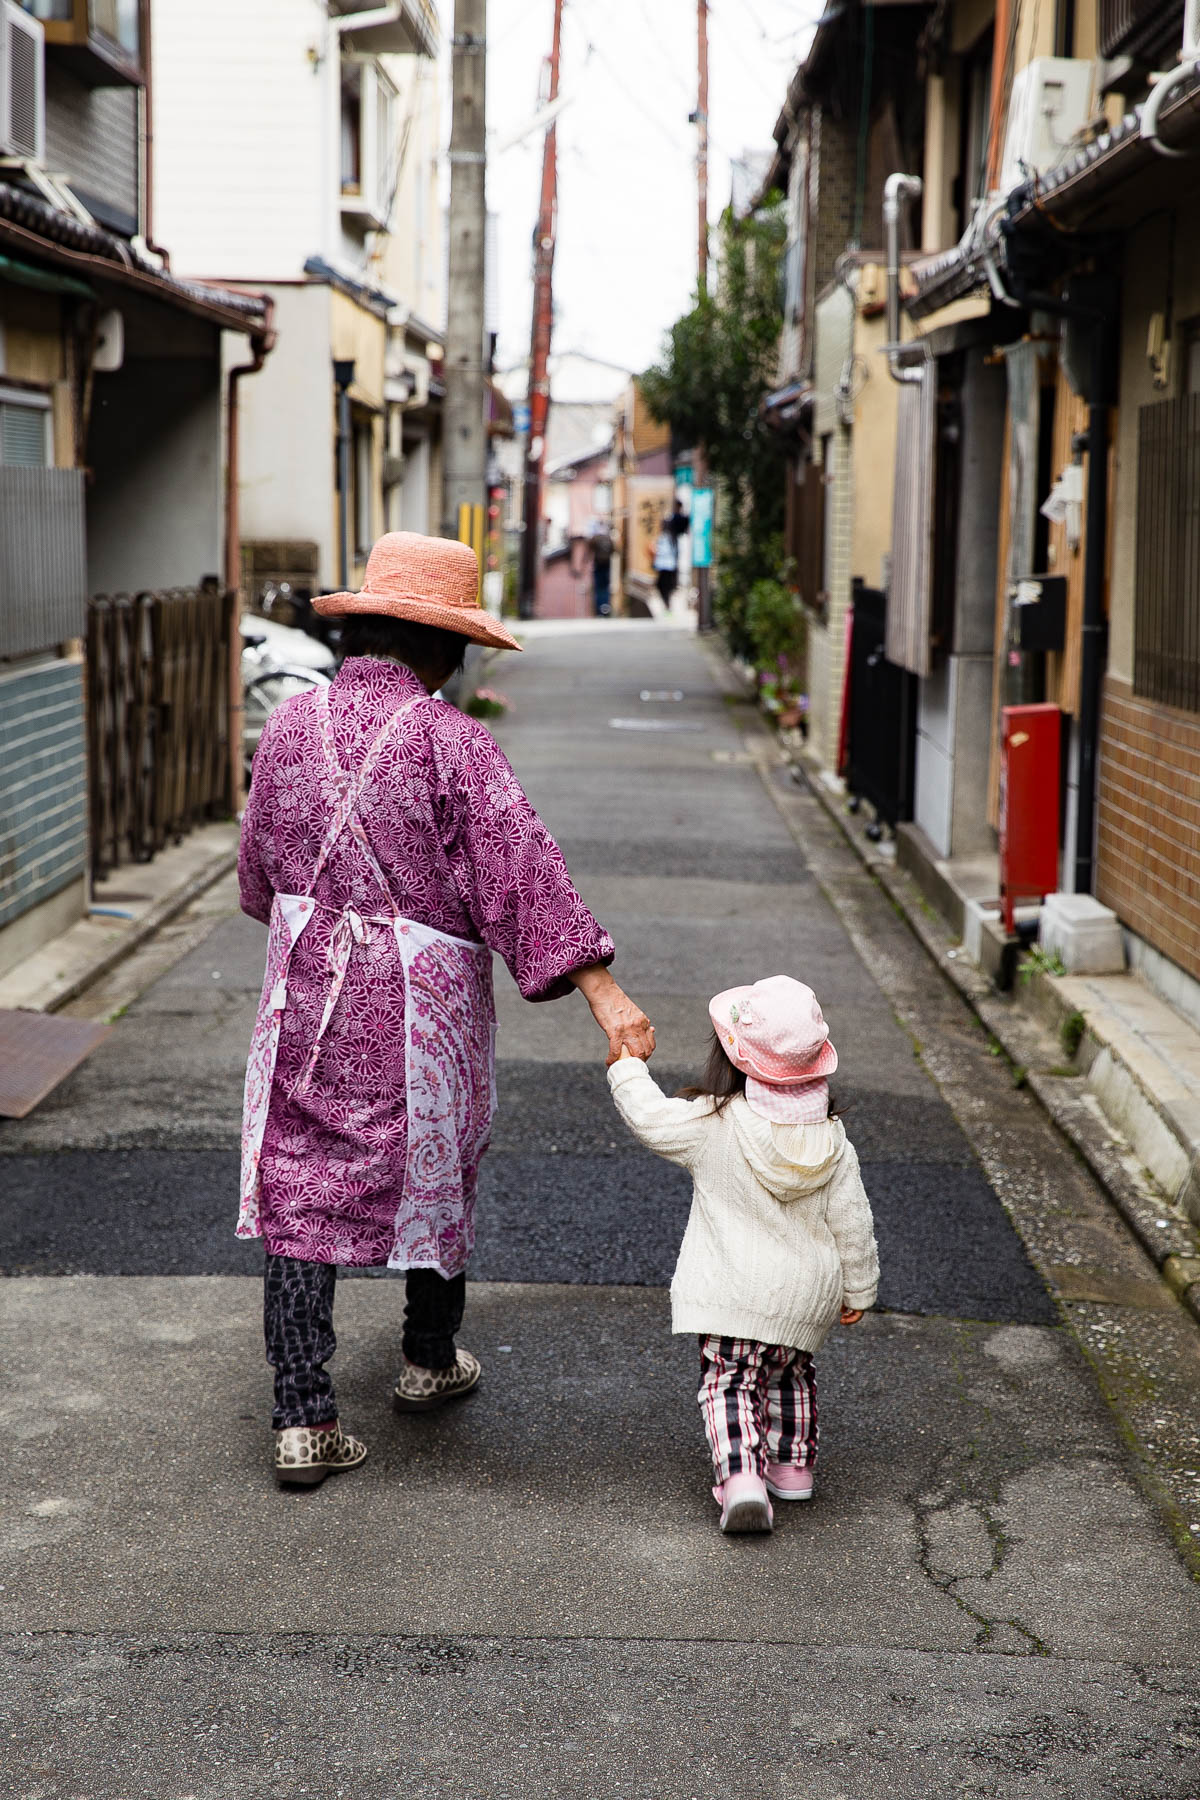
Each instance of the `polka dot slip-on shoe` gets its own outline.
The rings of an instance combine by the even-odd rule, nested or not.
[[[393,1406],[400,1412],[431,1410],[470,1392],[479,1382],[482,1368],[477,1358],[464,1349],[458,1349],[456,1363],[445,1369],[437,1370],[426,1369],[404,1360],[401,1374],[393,1393]]]
[[[330,1474],[344,1472],[360,1465],[366,1458],[367,1448],[358,1440],[342,1431],[340,1424],[333,1429],[312,1429],[303,1425],[274,1432],[274,1476],[279,1486],[313,1487],[320,1484]]]

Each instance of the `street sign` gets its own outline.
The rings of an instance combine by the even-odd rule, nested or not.
[[[709,568],[713,565],[714,489],[707,487],[693,489],[690,524],[692,568]]]
[[[531,410],[529,406],[520,404],[513,407],[513,421],[514,429],[517,435],[528,435],[531,424]]]
[[[693,483],[693,469],[691,464],[681,464],[675,466],[674,473],[674,479],[677,487],[691,487]]]

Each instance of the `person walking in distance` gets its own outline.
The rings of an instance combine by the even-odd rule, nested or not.
[[[613,551],[612,539],[607,525],[602,519],[594,519],[589,536],[592,572],[593,603],[595,616],[609,616],[611,612],[611,563]]]
[[[664,605],[669,606],[678,583],[679,551],[679,540],[689,529],[688,520],[680,502],[676,497],[671,513],[663,519],[656,541],[653,560],[658,590]]]
[[[703,1082],[674,1099],[665,1098],[640,1059],[628,1052],[608,1068],[613,1099],[630,1130],[647,1148],[689,1170],[694,1182],[692,1209],[671,1286],[672,1331],[699,1337],[701,1378],[698,1396],[712,1457],[722,1532],[761,1532],[773,1529],[772,1500],[810,1500],[819,1440],[813,1357],[836,1322],[853,1326],[875,1302],[879,1271],[871,1211],[853,1147],[830,1105],[828,1079],[839,1063],[813,990],[786,975],[719,992],[708,1005],[715,1034]]]
[[[337,1266],[385,1266],[406,1271],[406,1312],[393,1403],[400,1411],[428,1411],[468,1394],[480,1380],[480,1362],[455,1342],[462,1318],[479,1166],[489,1140],[495,1098],[492,952],[503,958],[525,999],[545,1002],[581,990],[615,1057],[623,1046],[649,1056],[654,1031],[607,971],[615,947],[572,886],[564,860],[487,729],[435,694],[461,663],[468,641],[519,650],[518,642],[478,604],[478,562],[467,544],[397,532],[374,545],[361,592],[318,596],[317,612],[341,618],[345,659],[332,685],[289,699],[270,716],[255,756],[238,872],[243,910],[269,925],[265,979],[247,1066],[239,1235],[266,1240],[264,1335],[275,1375],[274,1474],[281,1486],[311,1486],[363,1462],[366,1447],[343,1430],[327,1365],[334,1351],[333,1308]]]

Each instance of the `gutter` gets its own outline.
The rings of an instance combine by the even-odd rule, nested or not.
[[[263,329],[251,338],[252,361],[230,368],[227,377],[225,498],[225,587],[235,598],[230,643],[229,696],[229,762],[228,781],[230,810],[238,818],[245,803],[245,788],[243,746],[243,717],[244,707],[239,620],[240,606],[235,602],[241,587],[239,508],[239,422],[240,382],[247,376],[260,372],[277,339],[273,326],[274,300],[269,294],[255,296],[263,311]]]

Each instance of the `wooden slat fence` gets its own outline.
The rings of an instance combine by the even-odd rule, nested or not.
[[[178,590],[168,592],[93,597],[88,606],[88,716],[92,876],[99,878],[123,861],[147,861],[170,841],[177,841],[202,820],[226,815],[230,806],[229,699],[231,645],[236,627],[236,595],[216,591]]]

